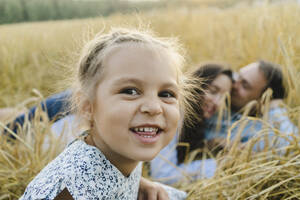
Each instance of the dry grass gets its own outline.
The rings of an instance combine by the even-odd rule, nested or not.
[[[37,111],[37,114],[32,123],[25,121],[24,125],[17,135],[5,127],[5,125],[0,121],[0,130],[7,129],[8,132],[17,138],[14,140],[8,135],[1,135],[0,148],[0,199],[18,199],[23,194],[26,187],[33,178],[43,167],[57,156],[61,152],[65,145],[65,144],[61,139],[62,136],[58,138],[51,133],[51,124],[48,120],[47,115],[43,112]]]
[[[274,199],[299,199],[300,195],[300,177],[299,173],[300,167],[300,145],[299,147],[300,137],[299,133],[295,133],[293,139],[286,138],[288,145],[284,147],[276,149],[272,147],[266,148],[259,152],[252,152],[253,146],[261,140],[265,140],[264,135],[269,133],[269,131],[273,131],[278,134],[278,138],[285,138],[285,134],[278,131],[279,130],[266,128],[258,132],[262,136],[259,138],[253,139],[247,143],[243,148],[233,145],[230,146],[216,158],[218,161],[218,165],[217,170],[213,178],[201,180],[191,184],[182,187],[189,192],[189,199]]]
[[[62,79],[63,65],[71,63],[77,58],[74,54],[81,46],[83,40],[101,30],[106,30],[111,26],[138,26],[141,21],[145,22],[161,36],[175,36],[180,38],[187,50],[189,64],[187,68],[197,63],[210,60],[227,62],[235,69],[261,58],[282,64],[289,79],[288,83],[293,97],[288,100],[289,105],[299,105],[300,98],[293,98],[299,93],[299,85],[296,81],[299,77],[299,63],[300,41],[299,37],[300,31],[300,4],[288,3],[283,5],[247,6],[238,6],[225,9],[202,7],[190,7],[160,11],[153,11],[149,13],[133,15],[117,15],[107,18],[53,22],[33,23],[0,26],[1,35],[0,40],[0,66],[1,94],[0,106],[13,106],[30,96],[31,88],[36,88],[46,96],[57,90],[57,81]]]
[[[197,63],[209,60],[219,61],[228,63],[235,69],[261,58],[281,64],[286,78],[286,83],[289,89],[289,95],[286,101],[291,118],[300,129],[300,86],[299,82],[300,60],[300,4],[288,3],[257,6],[245,6],[241,5],[225,9],[202,7],[191,7],[158,11],[137,15],[117,15],[107,18],[53,22],[20,24],[0,26],[0,97],[0,106],[14,106],[28,104],[23,100],[32,97],[32,89],[36,89],[46,96],[58,90],[58,80],[65,78],[65,67],[78,58],[75,53],[80,48],[84,40],[100,30],[106,31],[110,26],[138,26],[141,21],[145,22],[161,36],[176,36],[180,38],[187,50],[189,64],[187,68]],[[251,141],[246,148],[240,150],[236,145],[227,150],[226,154],[218,156],[219,164],[217,172],[213,178],[181,187],[189,191],[189,199],[297,199],[300,195],[299,187],[300,181],[299,174],[300,158],[299,135],[295,133],[295,139],[288,148],[287,153],[283,154],[273,149],[266,149],[259,153],[253,153],[251,146],[256,141]],[[17,140],[10,142],[2,138],[0,145],[0,199],[16,199],[22,194],[26,185],[42,167],[56,156],[63,146],[58,139],[51,139],[50,124],[44,116],[43,121],[35,120],[35,127],[29,123],[23,128]],[[50,146],[42,146],[46,135]],[[2,129],[5,122],[1,122]]]

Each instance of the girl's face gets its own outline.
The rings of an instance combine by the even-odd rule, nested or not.
[[[96,96],[91,109],[94,123],[92,130],[92,138],[95,146],[99,148],[110,161],[124,174],[129,174],[135,167],[138,161],[148,161],[154,158],[162,148],[168,144],[175,134],[180,116],[179,111],[179,91],[177,81],[177,73],[171,62],[169,57],[162,52],[158,55],[145,47],[130,45],[118,48],[112,52],[108,56],[106,60],[102,78],[96,90]]]
[[[227,91],[228,92],[230,93],[232,85],[232,82],[228,76],[223,74],[219,74],[212,82],[209,86],[204,97],[204,103],[203,110],[204,118],[206,119],[210,119],[208,118],[212,117],[219,107],[222,102],[223,97]]]

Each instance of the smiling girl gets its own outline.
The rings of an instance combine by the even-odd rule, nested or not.
[[[82,123],[88,123],[88,130],[83,133],[81,137],[73,142],[55,159],[44,168],[32,181],[27,188],[21,199],[53,199],[66,188],[74,199],[137,199],[141,172],[141,166],[140,161],[148,161],[154,158],[172,139],[178,126],[182,111],[187,107],[184,103],[187,96],[183,93],[186,82],[179,71],[183,64],[183,58],[179,53],[173,41],[155,37],[148,33],[123,29],[116,29],[107,34],[99,35],[85,46],[78,65],[78,71],[73,94],[73,105]],[[181,199],[185,198],[185,193],[172,188],[166,187],[170,199]]]

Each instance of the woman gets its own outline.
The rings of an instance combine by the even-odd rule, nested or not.
[[[196,91],[197,95],[199,99],[198,103],[193,105],[193,108],[199,117],[192,119],[192,125],[186,120],[184,120],[182,131],[182,135],[175,137],[171,143],[161,151],[159,156],[150,162],[150,174],[155,180],[169,184],[173,184],[179,180],[184,181],[181,179],[190,180],[205,177],[207,178],[213,176],[216,167],[216,163],[214,159],[198,160],[202,156],[201,151],[205,148],[211,151],[216,149],[217,144],[211,140],[206,143],[204,129],[205,129],[207,120],[211,118],[215,114],[222,104],[225,104],[226,94],[230,93],[232,85],[232,71],[223,67],[222,65],[210,63],[199,67],[192,73],[193,78],[202,79],[202,87],[205,91]],[[196,150],[200,150],[199,152],[197,155]],[[188,160],[195,160],[189,163]]]
[[[199,101],[198,105],[194,105],[194,110],[198,113],[199,119],[193,119],[193,123],[192,125],[185,121],[184,122],[182,133],[179,142],[183,142],[189,143],[189,151],[192,151],[198,148],[204,148],[204,142],[205,137],[204,130],[206,122],[209,119],[213,116],[221,105],[225,103],[226,94],[228,94],[231,92],[232,82],[232,70],[226,69],[222,66],[223,65],[210,63],[199,67],[192,73],[193,77],[203,80],[202,88],[204,89],[204,93],[200,91],[198,92],[199,96]],[[183,163],[187,156],[185,153],[187,151],[183,148],[177,147],[178,155],[178,164]]]

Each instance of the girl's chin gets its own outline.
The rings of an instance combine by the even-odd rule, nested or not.
[[[145,156],[146,155],[138,157],[139,158],[135,159],[143,162],[148,162],[152,160],[156,157],[157,154],[154,155],[153,153],[153,155]]]
[[[153,150],[155,149],[149,150],[151,149],[146,149],[140,150],[141,153],[136,154],[136,156],[137,160],[144,161],[142,162],[147,162],[152,160],[158,155],[162,148],[158,149]]]

